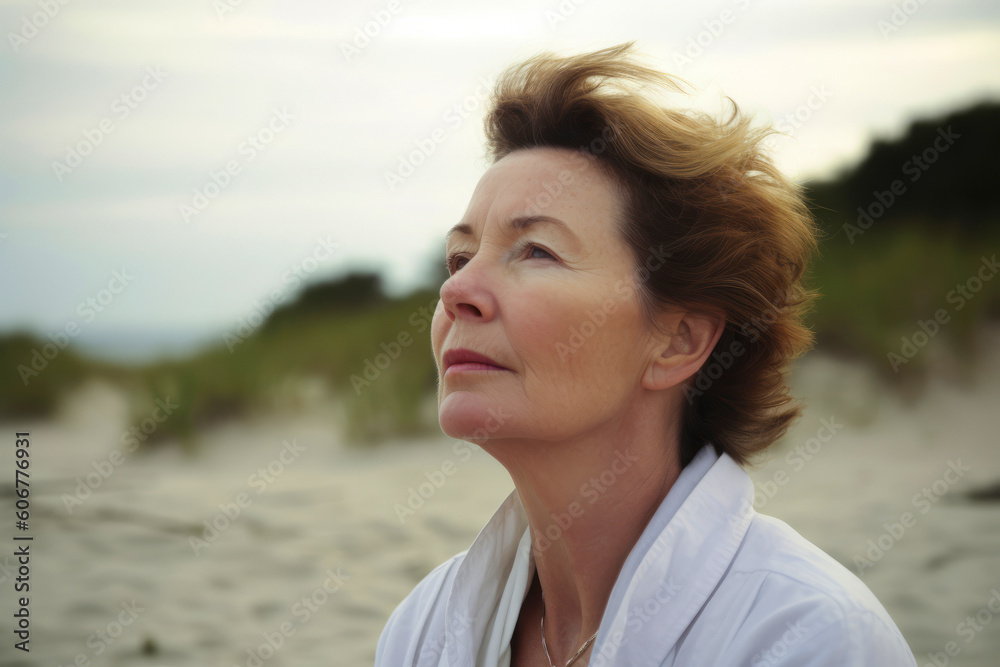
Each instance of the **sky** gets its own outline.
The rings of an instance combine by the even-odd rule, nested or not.
[[[463,215],[472,190],[486,168],[481,121],[488,87],[504,68],[539,52],[580,53],[634,40],[643,61],[689,82],[695,92],[670,101],[718,114],[728,95],[749,115],[786,133],[768,140],[780,168],[801,182],[829,177],[860,159],[872,139],[899,136],[910,121],[1000,96],[1000,5],[990,0],[815,0],[728,0],[702,3],[584,0],[491,4],[436,0],[379,0],[358,3],[249,0],[100,1],[0,2],[0,286],[0,332],[26,329],[48,338],[65,331],[75,344],[107,357],[139,359],[221,339],[254,313],[292,298],[303,285],[360,270],[379,271],[391,294],[402,294],[427,281],[435,262],[443,262],[443,234]]]

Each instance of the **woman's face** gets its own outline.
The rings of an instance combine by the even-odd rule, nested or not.
[[[632,252],[616,231],[620,202],[611,182],[582,152],[559,148],[535,148],[516,151],[496,162],[479,181],[461,223],[448,236],[446,250],[452,276],[444,282],[432,321],[432,345],[439,376],[438,396],[440,425],[448,436],[479,442],[499,438],[565,439],[611,424],[626,413],[630,400],[636,397],[652,340],[643,317],[634,275]],[[496,366],[480,363],[462,363],[462,356],[451,357],[460,348],[489,357]]]

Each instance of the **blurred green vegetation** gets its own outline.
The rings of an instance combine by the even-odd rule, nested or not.
[[[179,404],[144,442],[148,444],[173,435],[187,447],[196,448],[198,433],[213,423],[283,408],[286,403],[280,389],[290,380],[322,380],[334,399],[344,401],[344,432],[350,442],[365,443],[396,435],[428,432],[438,428],[420,409],[426,396],[436,390],[436,372],[430,349],[429,322],[438,296],[436,289],[421,289],[401,299],[384,299],[376,276],[352,274],[333,285],[316,285],[303,292],[295,303],[276,312],[244,339],[230,338],[185,359],[132,367],[87,360],[68,348],[47,361],[47,366],[24,383],[17,367],[30,367],[34,349],[40,351],[48,341],[20,334],[0,338],[0,367],[5,371],[0,382],[0,417],[43,417],[53,415],[63,397],[89,378],[102,378],[125,388],[130,404],[130,423],[137,424],[150,415],[158,398]],[[357,287],[366,283],[380,298],[358,302],[355,292],[338,289],[345,283]],[[389,358],[380,345],[383,341],[396,358]],[[398,344],[401,333],[408,345]]]
[[[870,229],[852,245],[840,234],[830,236],[821,245],[821,254],[811,267],[808,284],[821,293],[815,307],[806,319],[816,335],[817,347],[841,354],[863,358],[888,379],[906,380],[927,371],[928,356],[922,353],[921,321],[938,334],[934,338],[934,345],[944,344],[960,359],[970,361],[975,355],[975,336],[978,326],[986,320],[1000,318],[1000,278],[983,283],[979,291],[959,291],[977,274],[985,259],[993,258],[1000,247],[1000,235],[995,225],[987,237],[973,240],[952,231],[922,229],[915,226],[890,229]],[[912,342],[916,339],[919,351],[910,359],[896,364],[900,372],[895,372],[888,356],[890,352],[900,354],[904,347],[903,337]],[[945,323],[936,328],[930,322],[942,308],[946,313]]]
[[[132,367],[87,360],[69,347],[50,359],[35,355],[51,342],[18,332],[0,338],[0,419],[52,416],[65,395],[90,377],[104,378],[126,389],[133,425],[150,416],[156,400],[169,398],[179,405],[145,443],[176,436],[185,447],[196,448],[198,435],[212,423],[280,409],[296,402],[283,388],[300,381],[319,382],[342,410],[341,426],[347,442],[362,445],[387,438],[438,431],[436,418],[421,408],[436,389],[437,377],[430,349],[429,324],[444,273],[434,276],[430,286],[394,300],[386,297],[376,274],[354,273],[335,281],[310,286],[292,303],[270,314],[261,325],[236,337],[232,335],[186,359]],[[972,360],[975,331],[984,320],[1000,318],[1000,279],[988,281],[959,308],[955,290],[977,274],[983,257],[992,258],[1000,248],[1000,203],[992,196],[993,156],[1000,148],[1000,104],[981,104],[940,119],[916,121],[900,140],[876,142],[863,162],[828,181],[808,184],[807,193],[823,232],[820,254],[809,271],[808,283],[822,294],[809,318],[819,347],[865,359],[889,378],[905,378],[927,371],[928,357],[921,348],[894,373],[887,354],[899,351],[940,308],[950,316],[934,339]],[[930,155],[935,160],[915,181],[908,163],[927,152],[949,127],[954,142]],[[860,213],[880,210],[872,202],[886,203],[869,224]],[[35,375],[21,375],[33,362],[46,366]]]
[[[813,264],[809,284],[822,294],[809,318],[819,347],[868,359],[887,379],[906,380],[927,372],[928,356],[918,344],[916,355],[893,368],[888,353],[901,354],[907,343],[923,341],[921,321],[932,331],[935,314],[942,308],[948,320],[940,326],[932,344],[945,344],[964,362],[973,361],[976,328],[983,320],[1000,317],[1000,280],[988,280],[977,292],[979,267],[1000,252],[1000,200],[994,194],[995,156],[1000,147],[1000,102],[981,102],[938,118],[916,120],[898,139],[877,139],[860,162],[827,181],[807,184],[807,195],[822,232],[821,255]]]

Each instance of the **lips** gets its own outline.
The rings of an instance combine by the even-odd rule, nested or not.
[[[443,361],[445,368],[445,373],[464,371],[484,371],[509,370],[488,356],[463,348],[456,348],[445,351],[443,355]]]

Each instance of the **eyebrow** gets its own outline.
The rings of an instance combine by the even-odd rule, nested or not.
[[[508,229],[518,231],[522,231],[529,228],[534,225],[542,223],[547,223],[559,227],[576,241],[580,241],[578,237],[566,223],[560,219],[544,215],[533,215],[529,216],[520,216],[512,218],[508,223]],[[451,228],[447,233],[445,237],[446,244],[454,235],[473,236],[472,228],[469,224],[460,222]]]

